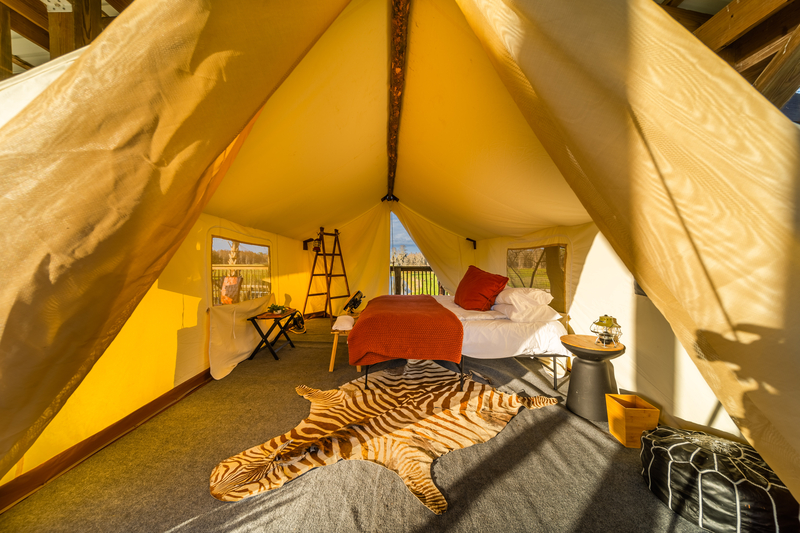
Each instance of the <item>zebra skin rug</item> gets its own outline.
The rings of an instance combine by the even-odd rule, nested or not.
[[[223,501],[238,501],[260,493],[278,488],[314,468],[333,464],[341,460],[363,460],[378,464],[396,473],[415,496],[435,514],[447,511],[447,501],[431,480],[432,462],[449,451],[488,441],[504,428],[521,407],[535,409],[556,404],[558,399],[539,396],[530,398],[500,393],[465,376],[463,391],[459,390],[459,375],[427,360],[412,360],[404,368],[381,371],[370,375],[370,390],[365,390],[363,377],[343,385],[339,389],[323,391],[303,386],[297,387],[296,392],[311,402],[310,415],[291,431],[245,451],[222,462],[213,470],[210,480],[211,495]]]

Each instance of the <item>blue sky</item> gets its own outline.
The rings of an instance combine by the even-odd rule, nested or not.
[[[212,240],[212,250],[219,250],[230,251],[230,242],[232,241],[219,237],[214,237]],[[251,245],[250,244],[240,243],[239,249],[242,250],[257,252],[265,252],[265,251],[263,246]]]
[[[409,253],[418,253],[420,250],[414,242],[395,214],[391,212],[391,247],[399,248],[403,244]]]

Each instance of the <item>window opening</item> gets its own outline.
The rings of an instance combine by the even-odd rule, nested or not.
[[[391,213],[390,280],[390,294],[405,295],[429,295],[448,294],[440,284],[438,278],[422,253],[405,228],[394,213]]]
[[[566,245],[552,245],[543,247],[514,249],[507,249],[507,276],[509,280],[507,287],[514,288],[530,287],[544,290],[552,294],[553,299],[549,306],[561,313],[566,313],[566,288],[565,279],[566,257]]]
[[[212,237],[211,266],[212,305],[218,305],[242,302],[269,295],[271,291],[271,273],[270,246],[252,244],[218,237]]]

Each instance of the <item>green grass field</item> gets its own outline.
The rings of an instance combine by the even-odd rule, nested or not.
[[[518,268],[514,270],[509,269],[509,282],[507,286],[511,288],[534,287],[546,290],[550,290],[550,282],[545,270],[540,267],[536,272],[533,286],[530,282],[534,268]]]

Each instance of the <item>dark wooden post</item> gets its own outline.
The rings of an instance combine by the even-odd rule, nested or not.
[[[3,4],[0,4],[0,81],[9,78],[13,75],[11,40],[11,10]]]
[[[398,266],[393,267],[394,277],[394,294],[397,295],[402,294],[402,267]]]
[[[101,18],[102,14],[102,0],[72,0],[73,10],[75,49],[77,49],[87,45],[98,37],[102,30]]]

